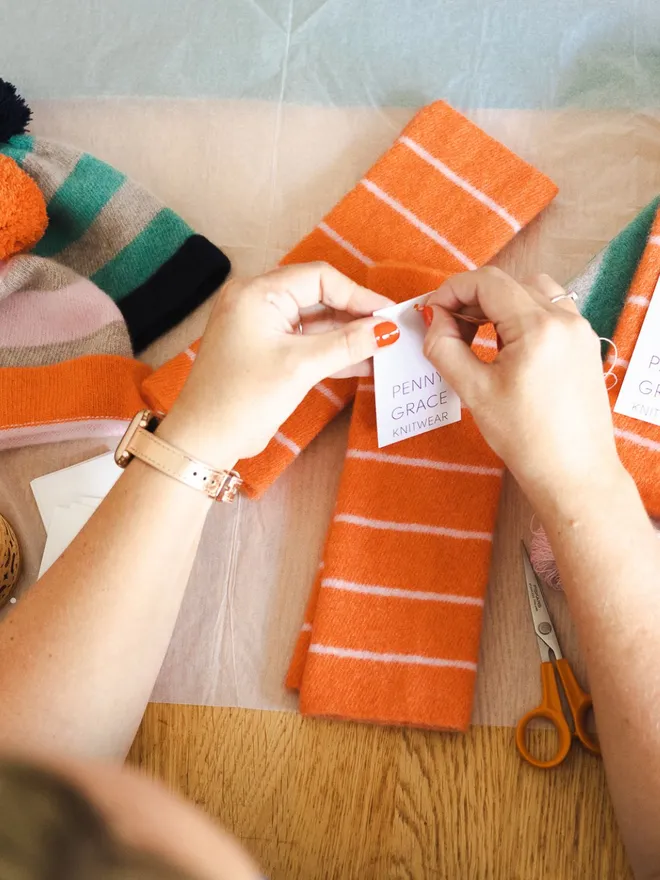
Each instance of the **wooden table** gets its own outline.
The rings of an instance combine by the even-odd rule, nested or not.
[[[129,759],[213,815],[254,853],[270,880],[341,880],[407,880],[421,878],[460,880],[491,878],[606,880],[631,877],[606,788],[602,763],[575,746],[563,766],[550,772],[531,769],[518,758],[511,728],[475,727],[465,736],[303,719],[295,714],[160,704],[150,704]]]

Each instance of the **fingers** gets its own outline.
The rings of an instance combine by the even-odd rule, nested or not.
[[[457,338],[461,338],[469,345],[471,345],[478,330],[478,325],[457,317],[457,313],[449,312],[439,306],[435,306],[426,305],[422,310],[424,321],[428,328],[434,320],[436,324],[436,330],[444,335],[453,336]]]
[[[367,375],[370,368],[362,363],[375,354],[379,346],[379,337],[382,345],[384,339],[379,335],[383,320],[374,317],[354,320],[331,332],[304,337],[297,343],[304,355],[305,369],[312,371],[314,382],[333,375]],[[385,341],[387,345],[395,342],[398,335],[395,330]]]
[[[301,320],[304,334],[315,334],[324,333],[341,328],[347,322],[354,320],[354,318],[346,312],[342,312],[319,305],[313,310],[305,310],[301,315]]]
[[[331,375],[330,378],[340,379],[364,377],[373,375],[373,363],[372,359],[367,359],[337,372]]]
[[[326,263],[310,263],[282,267],[264,275],[254,282],[262,290],[268,290],[281,294],[286,294],[294,300],[298,309],[312,306],[319,303],[338,310],[345,311],[354,316],[371,315],[374,311],[394,304],[391,300],[357,284]]]
[[[495,325],[499,339],[504,346],[519,339],[532,327],[547,316],[548,310],[577,314],[577,309],[561,287],[547,275],[537,275],[526,284],[520,284],[505,273],[494,267],[485,268],[453,276],[429,296],[428,303],[449,312],[461,310],[474,312],[477,308]],[[463,338],[467,339],[463,329]]]
[[[580,313],[574,301],[567,294],[566,290],[563,288],[547,274],[536,274],[526,281],[526,285],[541,293],[549,305],[576,314]],[[554,304],[551,300],[555,300]]]
[[[424,347],[424,354],[469,407],[488,382],[489,367],[480,361],[460,334],[455,322],[442,308],[431,306],[434,316],[425,338]]]
[[[486,317],[496,325],[538,309],[539,305],[528,290],[502,271],[494,267],[484,268],[456,275],[450,278],[429,296],[429,304],[438,305],[448,311],[457,311],[466,306],[478,306]]]

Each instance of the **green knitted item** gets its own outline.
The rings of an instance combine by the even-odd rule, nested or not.
[[[660,201],[659,195],[593,259],[581,273],[566,286],[568,290],[577,294],[580,311],[589,322],[599,337],[612,338],[636,269],[645,247]]]

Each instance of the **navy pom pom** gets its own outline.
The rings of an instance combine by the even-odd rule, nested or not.
[[[22,97],[18,95],[15,86],[5,81],[0,78],[0,144],[7,141],[13,136],[25,133],[32,117],[32,112]]]

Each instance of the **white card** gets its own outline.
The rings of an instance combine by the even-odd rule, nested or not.
[[[109,452],[80,463],[34,479],[30,484],[47,533],[49,531],[51,518],[56,507],[61,506],[65,507],[78,500],[80,496],[105,497],[123,471],[114,463],[114,453]]]
[[[67,507],[57,506],[52,512],[49,530],[38,577],[42,576],[59,557],[69,545],[94,513],[94,509],[77,503]]]
[[[660,427],[660,303],[660,280],[655,288],[614,408],[616,412]]]
[[[376,317],[394,321],[400,329],[400,337],[394,345],[380,349],[374,357],[374,377],[378,446],[383,447],[458,421],[461,417],[461,403],[459,397],[447,384],[435,368],[423,355],[423,345],[426,329],[421,315],[413,306],[426,302],[427,294],[375,312]]]
[[[98,497],[84,496],[80,496],[76,499],[76,503],[88,507],[92,508],[92,510],[96,510],[103,500],[103,498]]]

